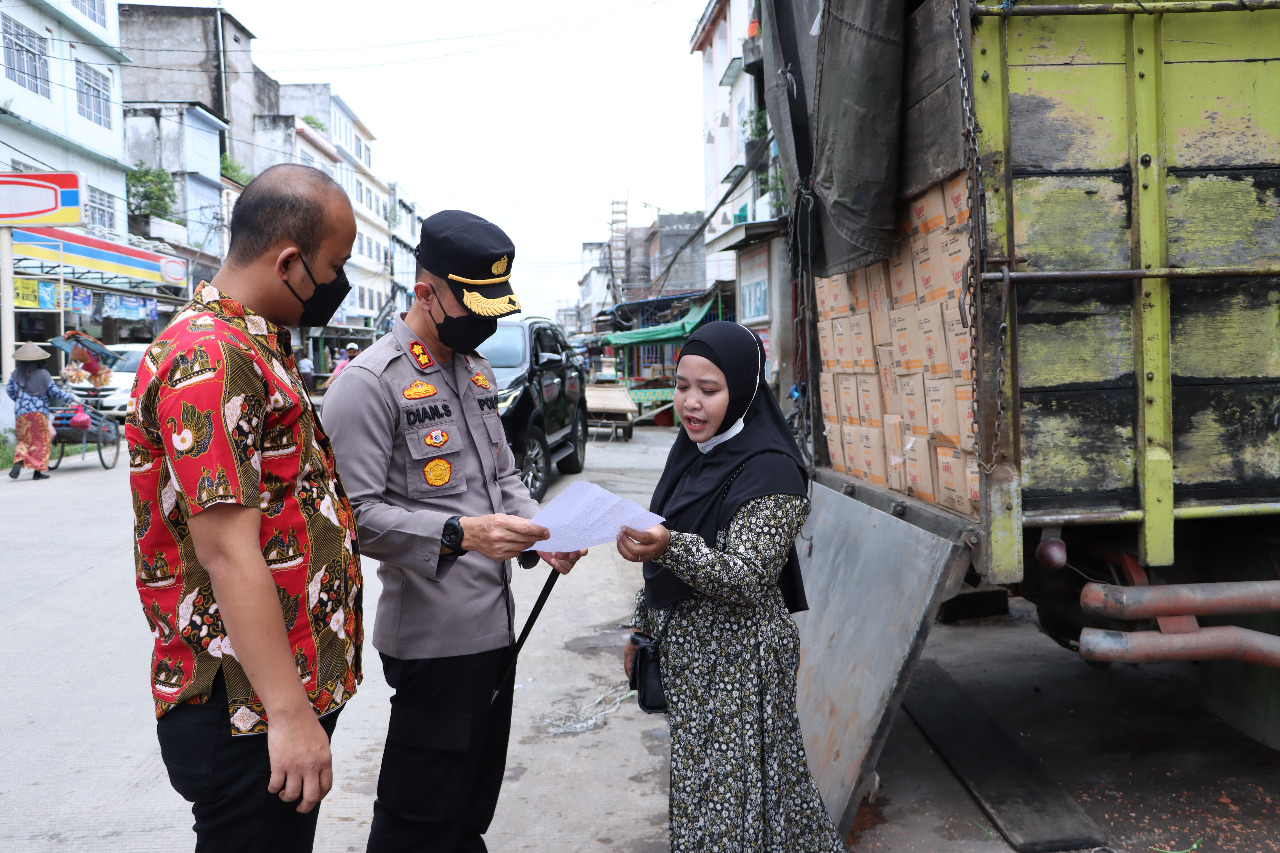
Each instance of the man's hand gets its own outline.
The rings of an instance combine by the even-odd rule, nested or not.
[[[670,534],[666,527],[660,524],[643,531],[639,531],[623,526],[617,540],[618,551],[624,559],[634,562],[644,562],[654,560],[665,552],[670,540]]]
[[[537,552],[541,559],[562,575],[568,574],[580,558],[588,554],[587,549],[582,549],[574,552]]]
[[[501,514],[493,514],[477,517],[464,517],[460,519],[464,534],[462,546],[465,550],[476,551],[493,560],[501,561],[514,558],[524,551],[529,550],[534,543],[547,539],[550,535],[548,530],[519,517]]]
[[[329,740],[319,721],[309,707],[303,710],[303,715],[295,719],[270,718],[267,735],[271,770],[268,790],[279,795],[281,800],[288,802],[298,801],[297,812],[308,813],[325,797],[332,787],[332,760]]]

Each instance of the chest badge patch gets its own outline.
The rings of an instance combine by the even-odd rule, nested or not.
[[[404,399],[413,400],[423,399],[433,396],[437,393],[437,388],[430,384],[419,380],[414,382],[403,390]]]
[[[434,362],[430,354],[421,342],[416,340],[411,343],[409,349],[410,353],[420,368],[424,370],[432,366]]]
[[[443,459],[433,459],[424,466],[423,470],[426,481],[430,486],[437,487],[442,486],[448,483],[451,478],[451,463]]]
[[[474,384],[479,387],[486,390],[490,389],[491,385],[487,378],[480,372],[479,371],[470,379]]]
[[[436,447],[440,447],[449,441],[449,435],[445,430],[437,428],[428,432],[424,437],[424,443],[429,446]]]

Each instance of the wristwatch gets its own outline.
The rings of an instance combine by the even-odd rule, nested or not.
[[[454,556],[460,556],[468,552],[462,546],[464,534],[460,521],[461,516],[454,515],[447,520],[444,525],[441,537],[441,543],[450,549]]]

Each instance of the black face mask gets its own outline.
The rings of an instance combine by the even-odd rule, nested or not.
[[[438,321],[432,316],[436,326],[437,336],[442,344],[452,350],[467,355],[474,354],[478,347],[496,332],[498,319],[483,317],[469,313],[460,317],[449,316],[446,311],[444,320]]]
[[[312,295],[305,300],[298,296],[286,279],[286,285],[302,305],[302,313],[298,323],[299,327],[320,328],[326,326],[351,290],[344,268],[330,282],[323,284],[319,283],[303,258],[299,255],[305,270],[312,279],[315,289]]]

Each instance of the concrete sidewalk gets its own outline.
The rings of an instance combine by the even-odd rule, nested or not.
[[[0,564],[0,682],[7,686],[8,728],[0,792],[0,818],[6,851],[146,851],[194,847],[189,807],[170,787],[156,743],[147,669],[152,641],[135,592],[127,455],[116,468],[105,472],[95,457],[68,457],[48,482],[0,478],[0,515],[6,554]],[[521,657],[506,785],[488,841],[492,851],[569,851],[610,850],[655,853],[666,849],[667,734],[665,717],[645,716],[630,699],[582,733],[552,734],[565,717],[603,696],[624,693],[619,651],[640,579],[639,567],[621,560],[613,547],[600,547],[558,584]],[[374,649],[366,643],[365,683],[344,712],[334,739],[335,788],[322,806],[316,851],[364,851],[384,740],[389,696]],[[577,479],[588,479],[646,506],[675,434],[671,428],[641,428],[631,442],[597,443],[588,450],[586,472],[554,480],[551,497]],[[517,619],[522,623],[547,575],[543,567],[516,574]],[[367,612],[371,621],[379,588],[375,562],[365,562]]]

